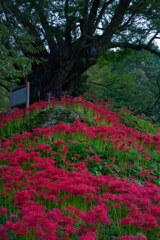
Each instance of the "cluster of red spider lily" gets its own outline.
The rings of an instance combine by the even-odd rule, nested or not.
[[[103,240],[107,239],[116,240],[158,240],[160,236],[159,232],[160,210],[160,188],[154,181],[158,179],[151,166],[156,166],[160,157],[160,135],[143,134],[121,123],[118,115],[107,108],[107,103],[101,101],[97,104],[78,98],[68,98],[60,102],[54,101],[50,103],[42,102],[33,104],[28,111],[27,117],[37,111],[59,105],[76,109],[80,116],[84,114],[85,118],[90,117],[95,124],[89,126],[86,122],[79,120],[69,124],[63,122],[46,128],[34,128],[32,132],[14,133],[8,138],[3,137],[0,143],[0,179],[1,183],[0,192],[0,239],[4,240],[11,239],[18,239],[67,240],[71,239],[88,240]],[[2,115],[2,128],[20,121],[25,114],[24,110],[18,110],[10,114]],[[137,177],[133,171],[137,166],[139,170]]]

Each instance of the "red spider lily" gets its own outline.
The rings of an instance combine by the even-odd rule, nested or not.
[[[73,206],[69,206],[65,209],[67,210],[74,213],[76,215],[80,218],[84,218],[85,214],[85,212],[81,210],[76,208]]]
[[[37,230],[35,234],[35,236],[39,238],[43,238],[45,236],[45,232],[44,231],[40,229],[41,230]]]
[[[8,210],[7,208],[0,208],[0,215],[4,215],[7,214]]]
[[[131,212],[130,217],[125,217],[122,221],[121,219],[121,224],[126,225],[133,225],[139,227],[141,227],[148,230],[152,228],[153,227],[157,227],[158,225],[156,219],[151,215],[146,213],[138,212],[139,211],[132,213]]]
[[[111,157],[108,159],[112,161],[112,162],[116,161],[116,158],[115,157]]]
[[[30,200],[35,198],[36,190],[34,189],[27,189],[29,190],[25,189],[27,190],[21,190],[17,191],[15,197],[14,195],[14,199],[17,205],[22,205],[27,201],[25,200]]]
[[[80,240],[96,240],[96,233],[89,231],[91,232],[88,232],[84,235],[80,237]]]
[[[108,168],[114,168],[116,166],[113,164],[106,164],[105,167]]]
[[[91,149],[89,149],[88,152],[91,153],[95,153],[95,150]]]
[[[156,205],[151,205],[149,211],[150,209],[151,214],[156,217],[159,217],[160,215],[160,208]]]
[[[87,212],[83,219],[84,220],[88,223],[99,224],[101,223],[105,225],[109,225],[110,223],[110,221],[107,215],[108,210],[107,209],[105,205],[106,204],[101,204],[103,205],[99,205],[92,209]]]
[[[86,224],[84,225],[83,223],[80,227],[79,231],[78,232],[79,235],[84,235],[88,233],[86,232],[91,232],[96,233],[97,229],[96,226],[91,226],[93,225],[90,226]]]
[[[61,152],[66,153],[66,155],[69,151],[69,146],[64,146],[61,148]]]
[[[93,161],[98,162],[102,162],[102,161],[98,155],[95,155],[91,158],[93,158]]]
[[[141,170],[139,174],[141,175],[139,176],[150,176],[150,173],[153,173],[153,170],[149,169],[145,169],[147,170]]]
[[[61,140],[58,140],[54,142],[54,145],[65,145],[67,143]]]
[[[108,225],[112,228],[116,221],[112,215],[113,207],[115,212],[121,212],[121,216],[119,219],[120,227],[131,225],[138,229],[140,227],[146,232],[151,230],[158,229],[158,224],[160,212],[159,202],[160,200],[160,188],[149,181],[139,183],[133,178],[120,178],[113,174],[95,176],[90,173],[87,167],[90,163],[98,162],[97,166],[115,167],[111,162],[116,164],[119,160],[119,155],[125,152],[124,157],[131,156],[130,149],[135,148],[135,162],[132,166],[140,167],[146,156],[149,152],[148,147],[153,148],[154,153],[158,156],[160,143],[160,135],[152,136],[148,134],[142,134],[124,125],[119,121],[119,117],[108,109],[106,104],[102,102],[103,106],[88,102],[82,99],[63,99],[61,103],[67,106],[81,104],[94,113],[92,114],[97,120],[105,119],[110,125],[89,126],[81,121],[77,121],[70,125],[65,123],[61,123],[47,128],[34,128],[32,133],[24,132],[23,134],[17,133],[12,135],[10,139],[4,139],[0,141],[0,159],[2,166],[0,166],[0,180],[3,184],[2,197],[5,201],[0,210],[4,215],[3,207],[9,206],[4,203],[13,205],[13,209],[8,209],[8,212],[4,218],[8,218],[3,227],[0,227],[0,239],[7,239],[6,233],[10,231],[18,235],[23,235],[27,238],[30,234],[34,235],[33,238],[43,239],[59,239],[68,240],[71,234],[76,234],[73,237],[81,239],[98,239],[98,225]],[[83,158],[83,154],[75,153],[74,157],[79,158],[77,163],[70,163],[67,158],[72,151],[67,145],[79,144],[80,139],[76,140],[76,135],[84,136],[83,142],[85,143],[88,149],[93,148],[98,141],[104,143],[104,150],[110,142],[113,151],[117,149],[117,156],[112,158],[108,153],[108,158],[104,159],[95,153],[94,150],[88,150],[88,158]],[[147,240],[145,236],[139,233],[135,236],[124,236],[119,239]],[[146,166],[145,169],[141,170],[139,175],[154,174],[148,166],[149,162],[145,161]],[[31,106],[30,111],[45,108],[48,103],[42,103]],[[65,139],[69,139],[75,136],[75,140],[59,140],[55,141],[61,133]],[[58,157],[63,161],[65,170],[58,167]],[[151,161],[155,154],[149,156]],[[51,105],[57,104],[54,100]],[[124,170],[129,166],[124,165]],[[56,152],[51,150],[56,148]],[[109,162],[104,161],[109,158]]]
[[[42,151],[49,153],[53,152],[51,150],[51,146],[48,144],[44,143],[40,143],[36,145],[36,149]]]
[[[147,240],[147,236],[146,238],[145,235],[143,233],[139,233],[135,236],[122,236],[121,235],[120,240]]]
[[[145,153],[144,156],[147,161],[149,161],[151,158],[150,153]]]
[[[80,154],[73,154],[73,156],[76,158],[78,158],[82,155]]]
[[[7,229],[6,230],[5,226],[0,226],[0,239],[7,240],[8,240],[8,236]]]
[[[42,239],[47,240],[61,240],[61,238],[59,238],[55,232],[47,234],[46,234],[44,238]]]
[[[73,144],[78,144],[80,143],[74,140],[70,139],[67,141]]]
[[[47,232],[45,233],[49,232],[51,234],[55,234],[57,229],[59,228],[59,223],[54,220],[51,219],[47,217],[43,219],[42,218],[41,227],[43,228],[44,232]]]
[[[11,230],[15,232],[16,234],[21,235],[23,236],[28,234],[29,233],[29,229],[24,225],[23,221],[19,221],[15,223],[14,223],[11,228],[8,229]]]
[[[7,122],[15,120],[22,117],[23,115],[24,117],[24,109],[21,109],[15,108],[12,112],[8,113],[0,113],[0,118],[2,122],[1,124],[2,128]]]
[[[69,224],[67,224],[64,229],[67,234],[75,234],[76,232],[76,231],[73,225]]]

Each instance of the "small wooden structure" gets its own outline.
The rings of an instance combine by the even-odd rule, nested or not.
[[[15,88],[11,90],[10,95],[10,106],[11,108],[18,107],[25,105],[26,108],[28,108],[30,103],[30,82],[28,81],[26,81],[26,84],[22,86],[18,87]]]

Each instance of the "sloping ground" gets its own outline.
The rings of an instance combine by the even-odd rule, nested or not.
[[[140,119],[138,123],[143,131],[139,131],[126,126],[121,120],[121,114],[109,110],[107,103],[100,101],[96,104],[84,100],[80,98],[72,99],[68,98],[60,102],[55,101],[51,103],[41,102],[32,105],[26,114],[23,110],[17,110],[8,115],[1,115],[2,122],[0,132],[1,136],[0,149],[0,178],[1,184],[0,193],[0,239],[18,239],[67,240],[71,239],[88,240],[159,240],[160,202],[159,172],[160,152],[160,134],[154,135],[146,132]],[[152,125],[152,132],[156,131]]]

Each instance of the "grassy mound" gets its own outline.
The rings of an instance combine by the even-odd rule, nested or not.
[[[56,240],[60,239],[67,240],[146,240],[156,240],[160,239],[159,225],[160,208],[159,204],[160,198],[159,164],[160,158],[160,134],[156,134],[157,129],[153,125],[146,127],[147,122],[137,118],[133,123],[130,115],[125,114],[125,118],[120,114],[109,110],[108,103],[100,101],[96,104],[80,98],[72,99],[68,98],[60,102],[54,101],[50,103],[42,102],[33,104],[26,113],[24,110],[16,110],[9,114],[1,115],[2,122],[0,132],[1,137],[0,146],[0,239],[25,239]],[[134,123],[134,128],[130,127]],[[46,121],[50,124],[45,125]]]

